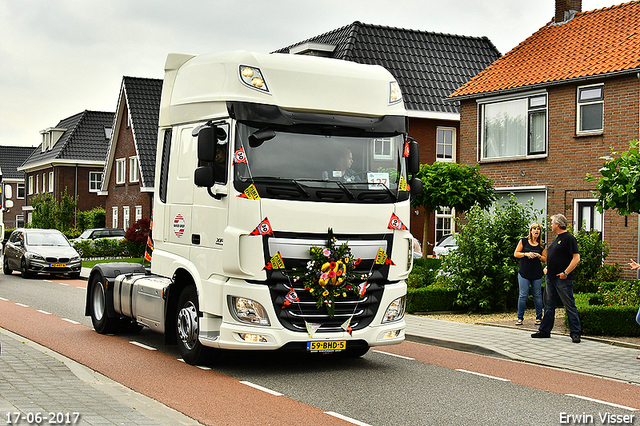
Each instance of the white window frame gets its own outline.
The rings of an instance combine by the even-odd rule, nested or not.
[[[28,178],[28,195],[33,195],[33,190],[34,184],[33,175],[30,175]]]
[[[43,194],[47,192],[46,179],[46,173],[43,173],[42,176],[43,176],[42,185],[42,192]]]
[[[51,171],[49,173],[49,180],[48,191],[51,193],[55,192],[54,191],[54,173],[55,172]]]
[[[480,144],[479,159],[482,161],[500,161],[512,159],[537,158],[545,158],[548,154],[548,123],[549,119],[548,106],[548,94],[545,90],[525,93],[518,95],[498,97],[480,100],[477,101],[478,107],[480,134]],[[487,155],[486,126],[486,108],[490,106],[502,104],[506,106],[507,103],[511,103],[514,107],[518,103],[522,103],[523,113],[526,114],[525,125],[521,131],[524,136],[524,140],[520,141],[525,146],[519,146],[518,152],[501,155]],[[542,145],[542,149],[533,149],[532,139],[530,131],[532,117],[544,112],[544,130],[541,135],[543,138]],[[510,141],[514,139],[509,135],[504,140]]]
[[[140,205],[136,206],[135,207],[135,222],[138,222],[141,218],[142,220],[142,206]]]
[[[101,189],[101,185],[103,176],[103,172],[91,171],[89,173],[89,192],[99,192]],[[97,175],[98,179],[95,178]]]
[[[436,129],[436,161],[447,162],[456,162],[456,127],[444,127],[438,126]],[[447,158],[444,153],[446,152],[446,146],[448,145],[445,141],[440,139],[440,135],[443,135],[448,132],[452,133],[451,134],[451,157]],[[439,154],[439,148],[442,146],[443,155],[441,157]]]
[[[599,134],[603,132],[604,126],[604,83],[591,85],[581,86],[577,87],[576,94],[576,133],[580,135]],[[582,129],[582,108],[599,104],[602,106],[602,113],[600,127],[601,128],[585,130]],[[583,99],[581,99],[583,93],[592,92],[598,88],[600,91],[600,96]]]
[[[393,139],[389,138],[377,138],[373,140],[373,158],[376,160],[389,160],[393,159],[393,152],[391,144]],[[386,151],[388,147],[388,152]],[[380,149],[377,148],[380,147]]]
[[[130,226],[130,207],[128,206],[123,206],[123,228],[125,231],[128,230],[129,226]]]
[[[36,174],[35,187],[35,194],[39,194],[39,174]]]
[[[117,206],[113,206],[112,209],[112,228],[118,228],[118,208]]]
[[[23,183],[17,183],[16,190],[16,198],[19,199],[24,199],[25,197],[25,184]],[[22,196],[20,196],[20,189],[22,189]]]
[[[136,156],[131,156],[133,157],[129,157],[129,182],[131,183],[135,183],[139,182],[138,161],[138,157]]]
[[[116,184],[123,184],[125,183],[126,175],[126,159],[124,158],[120,158],[115,160],[116,164]]]
[[[434,233],[435,240],[434,245],[445,235],[451,234],[455,234],[455,208],[439,207],[435,210],[434,228],[435,232]],[[439,225],[439,221],[445,221],[450,220],[448,229]],[[443,235],[437,235],[440,231]]]
[[[24,215],[16,215],[16,228],[19,228],[24,227],[25,223],[24,222],[25,218]]]

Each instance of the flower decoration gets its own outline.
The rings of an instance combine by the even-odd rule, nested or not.
[[[308,262],[304,270],[295,269],[287,273],[295,282],[302,281],[307,291],[316,298],[316,305],[318,309],[325,307],[330,317],[334,316],[336,299],[345,298],[350,294],[361,297],[358,285],[354,284],[355,281],[367,280],[368,275],[354,273],[355,267],[360,263],[361,259],[355,259],[347,242],[337,246],[337,240],[333,235],[333,231],[329,228],[326,247],[311,246],[309,250],[312,260]]]

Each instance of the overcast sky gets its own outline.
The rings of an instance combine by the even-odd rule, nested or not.
[[[16,145],[37,146],[41,141],[40,130],[54,126],[61,120],[84,110],[115,111],[122,75],[162,79],[165,59],[168,52],[199,53],[239,49],[266,53],[355,22],[478,37],[487,36],[503,55],[553,18],[555,0],[287,0],[178,0],[0,0],[0,145]],[[583,0],[583,11],[612,6],[620,0]]]

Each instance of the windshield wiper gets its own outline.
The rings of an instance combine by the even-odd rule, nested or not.
[[[270,176],[261,176],[257,177],[253,177],[249,179],[255,182],[260,181],[267,182],[271,181],[280,182],[284,182],[292,184],[306,197],[310,197],[312,195],[303,188],[297,180],[290,178],[285,178]]]

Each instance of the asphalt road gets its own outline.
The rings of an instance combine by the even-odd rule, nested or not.
[[[591,415],[595,424],[607,424],[599,419],[607,413],[633,415],[633,411],[589,400],[582,397],[638,408],[640,397],[640,387],[588,376],[408,342],[395,346],[373,350],[361,359],[344,359],[329,355],[317,356],[268,352],[228,352],[214,365],[206,366],[210,371],[179,362],[176,347],[163,345],[163,337],[146,329],[137,335],[119,336],[102,336],[92,331],[90,319],[84,316],[85,282],[80,280],[58,279],[42,276],[26,280],[16,274],[0,276],[0,326],[44,345],[206,424],[292,424],[445,425],[557,425],[568,419],[568,415]],[[639,413],[635,411],[634,424],[640,424]],[[348,418],[327,416],[326,411]]]

